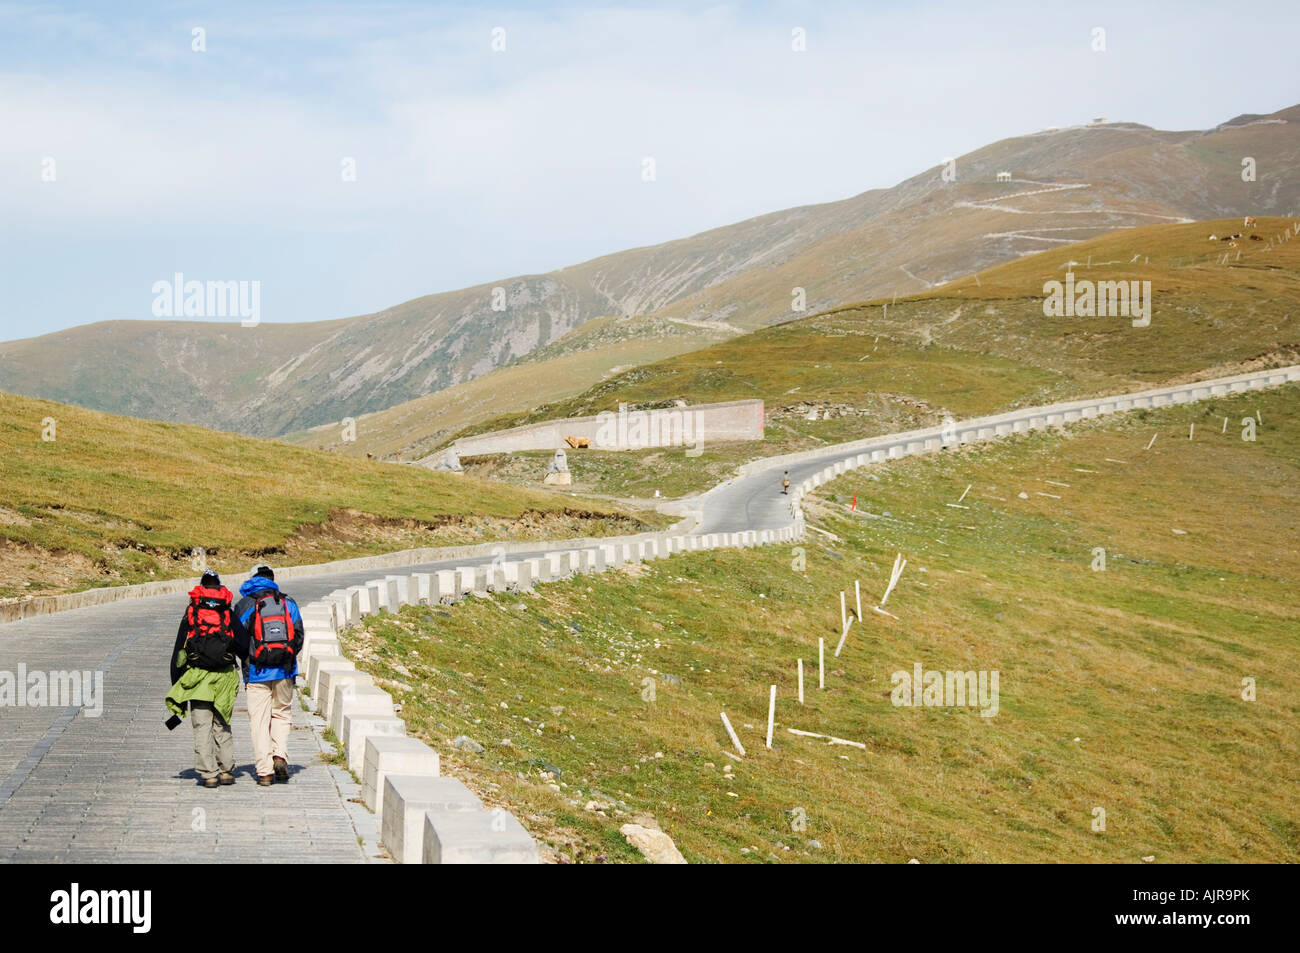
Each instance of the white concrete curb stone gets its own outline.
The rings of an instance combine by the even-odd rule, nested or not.
[[[396,772],[406,775],[440,776],[440,759],[436,751],[417,738],[401,735],[372,735],[365,740],[362,761],[362,802],[374,812],[378,821],[384,809],[382,797],[385,778],[388,774]]]
[[[385,776],[383,786],[383,811],[381,825],[381,842],[386,846],[397,862],[409,864],[422,862],[424,856],[423,841],[426,813],[482,812],[482,802],[462,783],[453,778],[389,773]]]

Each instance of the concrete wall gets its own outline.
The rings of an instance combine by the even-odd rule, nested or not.
[[[622,404],[619,409],[594,416],[557,419],[460,439],[452,447],[461,458],[482,454],[566,448],[565,437],[570,436],[589,439],[592,449],[619,450],[680,446],[691,447],[718,442],[762,439],[764,430],[764,406],[760,399],[631,412]],[[433,463],[442,457],[440,453],[422,462]]]

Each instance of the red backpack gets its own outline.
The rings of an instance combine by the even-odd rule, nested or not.
[[[210,670],[222,669],[234,663],[234,639],[231,607],[232,593],[224,587],[213,589],[197,586],[188,593],[191,601],[186,611],[184,644],[188,665]]]
[[[287,598],[277,591],[267,591],[257,596],[250,630],[251,634],[251,662],[260,668],[286,668],[294,662],[293,640],[295,632]]]

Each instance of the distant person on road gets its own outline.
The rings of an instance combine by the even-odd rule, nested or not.
[[[789,473],[787,469],[783,474],[782,485],[782,494],[787,496],[790,485]]]
[[[217,573],[207,570],[198,585],[189,592],[190,602],[181,621],[171,655],[170,672],[173,684],[164,702],[173,715],[165,724],[173,730],[186,715],[187,708],[194,728],[196,769],[204,787],[211,788],[234,783],[234,749],[230,722],[240,680],[237,669],[232,604],[233,594],[223,586]]]
[[[257,783],[263,786],[288,780],[287,746],[291,723],[290,705],[292,700],[298,658],[304,642],[304,629],[301,615],[295,600],[280,591],[271,568],[263,564],[253,568],[252,576],[240,586],[241,599],[234,607],[236,651],[243,664]]]

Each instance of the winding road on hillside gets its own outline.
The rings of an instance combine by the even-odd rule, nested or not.
[[[0,672],[103,671],[104,693],[101,713],[75,707],[0,707],[0,861],[149,862],[281,861],[362,862],[377,857],[367,838],[368,813],[354,802],[347,773],[323,762],[306,714],[295,701],[290,750],[291,782],[269,788],[257,788],[251,773],[246,704],[241,690],[233,723],[238,767],[236,785],[211,791],[198,786],[193,768],[192,733],[188,723],[172,733],[165,730],[162,700],[169,687],[167,660],[185,600],[179,595],[130,599],[0,624]],[[850,461],[874,461],[936,450],[945,436],[939,427],[865,440],[746,464],[739,475],[696,499],[697,534],[783,528],[794,520],[796,499],[779,493],[782,472],[788,470],[794,487],[824,479],[828,467]],[[1144,392],[1018,410],[956,424],[957,439],[972,442],[1143,406],[1160,406],[1300,381],[1300,365]],[[384,573],[365,569],[293,579],[284,588],[303,604]],[[410,573],[490,561],[484,556],[402,567]]]

